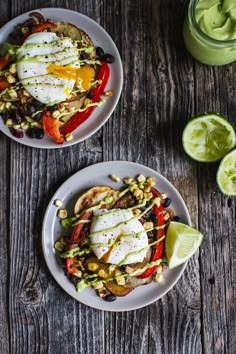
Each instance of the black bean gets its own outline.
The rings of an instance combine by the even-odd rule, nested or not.
[[[31,115],[37,111],[37,107],[36,106],[32,104],[28,104],[27,107],[27,112],[30,116]]]
[[[180,222],[181,218],[180,217],[176,215],[177,216],[174,216],[172,220],[176,222]]]
[[[94,98],[94,94],[92,92],[88,92],[87,97],[89,99],[90,99]]]
[[[68,280],[74,284],[76,286],[79,281],[79,279],[71,274],[68,273],[67,276]]]
[[[110,294],[108,295],[103,298],[105,301],[112,302],[116,300],[116,296],[112,294]]]
[[[156,214],[152,213],[151,212],[150,218],[154,225],[158,225],[157,224],[158,219]]]
[[[53,104],[55,105],[49,106],[48,105],[47,110],[52,111],[57,110],[58,106],[58,104]]]
[[[43,108],[41,107],[46,106],[44,104],[35,99],[32,101],[32,103],[33,105],[39,108]]]
[[[44,112],[39,112],[33,116],[33,119],[37,121],[40,121],[42,119],[43,113]]]
[[[36,139],[42,139],[44,136],[44,130],[39,128],[34,128],[36,129],[35,134]]]
[[[106,63],[110,63],[110,64],[114,62],[114,60],[115,60],[113,55],[107,53],[105,54],[104,54],[102,58]]]
[[[20,124],[22,121],[22,119],[18,111],[15,112],[15,118],[14,116],[13,120],[16,124]]]
[[[17,129],[11,128],[10,130],[13,136],[20,139],[21,137],[22,139],[24,135],[23,131]]]
[[[5,113],[1,113],[1,116],[4,122],[8,121],[6,120],[9,119],[9,112],[3,112]]]
[[[104,50],[100,47],[96,47],[96,54],[97,58],[99,58],[103,57],[104,53]]]
[[[166,198],[163,204],[161,205],[165,208],[166,208],[170,205],[172,200],[170,199],[172,198]]]
[[[28,137],[34,139],[32,138],[36,138],[35,129],[36,128],[28,128],[26,131],[26,133]]]

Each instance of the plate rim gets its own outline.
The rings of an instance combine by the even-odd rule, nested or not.
[[[171,182],[164,176],[155,170],[145,165],[140,164],[135,162],[118,160],[110,160],[96,163],[80,169],[74,173],[62,183],[53,195],[48,204],[45,212],[42,225],[41,238],[41,244],[43,252],[44,259],[46,263],[48,269],[50,273],[53,277],[56,282],[69,296],[73,298],[80,303],[84,305],[101,311],[114,312],[123,312],[132,311],[143,308],[152,304],[159,300],[169,292],[176,284],[182,275],[188,263],[188,261],[178,267],[179,272],[175,279],[166,289],[161,296],[157,297],[155,300],[147,301],[141,306],[130,306],[129,308],[113,309],[105,309],[98,306],[92,304],[90,305],[78,299],[75,295],[71,294],[67,288],[63,284],[59,283],[54,274],[51,268],[49,260],[46,254],[46,247],[44,238],[48,214],[52,206],[56,196],[58,194],[59,190],[64,188],[70,180],[80,173],[82,170],[86,170],[92,168],[95,166],[100,166],[109,164],[120,163],[124,164],[133,165],[140,168],[144,168],[149,170],[160,176],[164,179],[165,183],[169,184],[175,191],[176,194],[181,201],[183,207],[186,214],[186,220],[188,225],[192,226],[190,214],[184,200],[179,192]]]
[[[0,29],[0,35],[8,26],[13,27],[17,19],[28,15],[33,12],[43,12],[48,10],[57,12],[61,13],[65,12],[73,14],[78,16],[91,23],[95,26],[99,28],[102,33],[109,38],[115,52],[115,62],[117,62],[117,69],[120,74],[120,78],[119,82],[117,86],[117,95],[114,100],[113,104],[108,111],[108,113],[105,119],[88,133],[83,136],[82,138],[66,142],[66,141],[62,144],[56,144],[52,146],[47,144],[41,146],[40,143],[32,144],[31,141],[23,141],[24,138],[20,139],[13,136],[9,131],[1,129],[4,125],[0,126],[0,131],[6,136],[16,142],[22,145],[33,148],[38,149],[61,149],[69,147],[80,143],[86,140],[95,134],[99,130],[103,127],[108,120],[116,109],[122,93],[124,79],[124,75],[123,66],[120,54],[115,42],[108,32],[97,22],[88,16],[84,14],[74,10],[62,8],[50,7],[41,7],[20,14],[14,17],[10,20],[5,23]],[[34,142],[35,138],[31,140]],[[0,117],[1,121],[3,119]],[[20,19],[18,22],[20,23]]]

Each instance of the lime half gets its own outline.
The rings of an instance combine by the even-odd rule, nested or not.
[[[203,236],[199,231],[187,225],[177,222],[170,222],[168,227],[167,232],[165,243],[165,250],[169,268],[174,268],[188,260],[196,251],[202,242]]]
[[[217,176],[217,182],[221,192],[229,196],[236,196],[236,149],[235,149],[225,156],[224,158],[221,162],[218,169]]]
[[[225,156],[231,149],[233,149],[236,143],[236,137],[234,129],[232,125],[222,116],[218,114],[214,113],[208,113],[194,117],[188,122],[183,132],[182,139],[184,151],[192,158],[197,161],[204,162],[213,162],[218,160]]]

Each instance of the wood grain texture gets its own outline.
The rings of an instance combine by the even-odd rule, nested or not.
[[[156,0],[59,0],[30,0],[24,1],[10,0],[7,6],[0,4],[0,20],[2,24],[10,18],[38,7],[64,7],[84,13],[102,25],[114,40],[121,54],[124,71],[124,86],[121,98],[115,111],[103,128],[90,138],[78,145],[53,151],[31,149],[14,142],[0,134],[0,230],[1,238],[0,257],[1,261],[0,278],[0,354],[17,353],[95,353],[118,354],[129,353],[178,354],[221,353],[234,354],[236,346],[236,277],[235,199],[230,207],[227,199],[220,194],[215,183],[217,164],[209,165],[196,164],[184,154],[181,143],[182,130],[188,118],[197,113],[213,110],[226,115],[235,122],[236,89],[235,85],[236,73],[235,65],[218,68],[207,67],[195,62],[187,53],[182,42],[182,24],[188,1]],[[51,196],[66,179],[79,169],[98,162],[110,160],[123,160],[134,161],[150,167],[167,177],[181,193],[189,209],[193,225],[199,228],[206,235],[200,252],[191,259],[182,277],[172,290],[159,301],[142,309],[125,313],[108,313],[87,307],[70,298],[56,283],[46,267],[41,248],[41,230],[44,213]]]

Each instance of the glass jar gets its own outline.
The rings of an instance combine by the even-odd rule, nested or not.
[[[236,39],[229,39],[225,40],[217,39],[211,37],[204,32],[197,21],[196,16],[196,9],[198,4],[202,0],[191,0],[189,4],[188,13],[185,19],[183,31],[183,36],[186,48],[193,57],[199,61],[205,64],[212,65],[224,65],[236,61]],[[219,11],[221,10],[218,6]],[[219,1],[219,6],[221,6]]]

